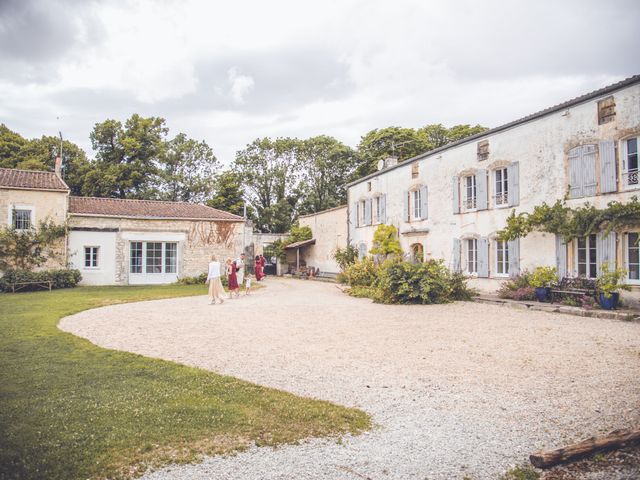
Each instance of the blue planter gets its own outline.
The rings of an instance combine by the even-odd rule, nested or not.
[[[539,302],[545,302],[549,301],[550,297],[551,289],[550,287],[536,287],[535,289],[535,293],[536,297]]]
[[[619,293],[615,292],[616,293],[612,293],[610,297],[607,297],[604,293],[600,293],[599,296],[600,304],[603,309],[610,310],[616,309],[618,305],[619,299]]]

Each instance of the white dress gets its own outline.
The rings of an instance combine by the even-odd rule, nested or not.
[[[236,265],[238,268],[237,273],[236,273],[238,285],[242,285],[244,280],[245,270],[245,265],[244,261],[240,258],[239,258],[237,259],[236,260]]]

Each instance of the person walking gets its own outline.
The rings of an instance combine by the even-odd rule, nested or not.
[[[211,305],[215,305],[217,300],[219,300],[221,304],[224,303],[223,295],[224,291],[220,277],[221,275],[221,266],[219,261],[218,263],[216,256],[212,254],[209,261],[207,281],[209,284],[208,294]]]
[[[251,275],[249,274],[247,274],[245,278],[245,296],[250,294],[251,288],[251,280],[252,282]]]
[[[237,273],[237,281],[238,285],[242,285],[244,281],[245,273],[245,254],[241,253],[238,259],[236,259]]]
[[[239,296],[239,286],[237,278],[237,269],[236,262],[229,258],[228,258],[226,263],[227,267],[226,274],[227,272],[229,295],[232,299],[235,292],[237,299]]]
[[[254,266],[255,270],[256,281],[260,281],[263,277],[264,276],[262,263],[259,255],[256,255],[255,260]]]

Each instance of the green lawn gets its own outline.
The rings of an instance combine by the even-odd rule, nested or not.
[[[359,432],[370,427],[370,419],[365,413],[326,402],[308,399],[194,368],[132,354],[99,348],[84,340],[58,330],[56,324],[60,318],[86,309],[110,304],[162,298],[204,294],[206,286],[85,287],[58,291],[0,295],[0,479],[79,479],[135,476],[150,466],[158,466],[172,462],[196,461],[201,455],[228,452],[251,444],[272,445],[313,436],[338,435],[348,432]]]

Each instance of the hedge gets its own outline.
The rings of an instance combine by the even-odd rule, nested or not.
[[[13,269],[5,271],[3,275],[0,279],[0,291],[8,292],[12,292],[12,284],[16,283],[31,282],[41,282],[52,281],[52,289],[71,288],[75,287],[82,278],[79,270],[75,269],[55,269],[38,271],[20,270]],[[40,290],[42,288],[35,285],[27,285],[20,289],[20,291]]]

